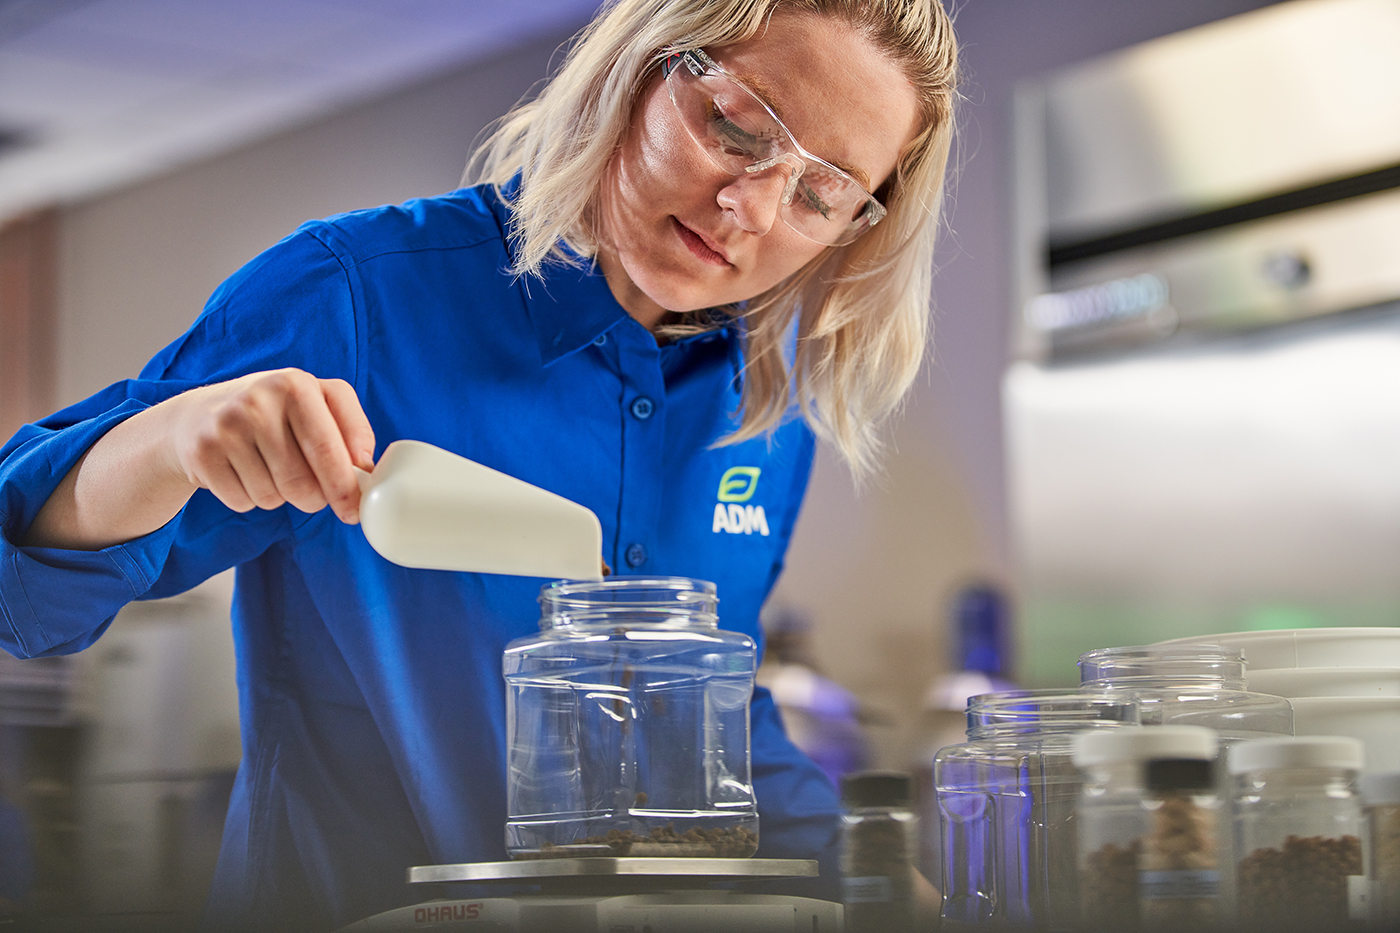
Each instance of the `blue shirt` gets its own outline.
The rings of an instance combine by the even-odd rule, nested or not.
[[[624,312],[597,271],[552,266],[542,280],[509,275],[508,212],[487,187],[309,222],[223,283],[189,331],[159,354],[139,375],[20,431],[0,452],[0,646],[21,658],[70,653],[93,643],[125,602],[177,594],[229,567],[238,567],[233,608],[243,749],[209,911],[238,925],[273,920],[299,929],[334,926],[423,897],[403,883],[407,866],[505,859],[505,696],[501,662],[507,642],[537,630],[539,579],[406,569],[388,562],[327,509],[308,515],[291,507],[237,514],[201,490],[169,524],[143,538],[95,552],[15,546],[43,503],[85,449],[119,421],[184,389],[288,365],[353,385],[382,447],[401,437],[427,441],[587,505],[602,521],[605,560],[618,572],[691,576],[717,582],[722,627],[759,637],[758,611],[777,577],[808,478],[815,442],[799,419],[767,439],[714,447],[736,424],[742,361],[738,333],[731,327],[658,346],[654,336]],[[751,704],[753,762],[762,856],[830,856],[839,804],[830,783],[785,737],[770,697],[759,689]]]

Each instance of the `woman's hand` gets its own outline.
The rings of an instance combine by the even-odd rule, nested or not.
[[[59,485],[30,527],[23,544],[95,550],[151,533],[171,519],[198,488],[206,488],[232,510],[272,509],[288,503],[309,514],[329,505],[341,521],[358,522],[359,489],[352,466],[373,469],[374,434],[352,388],[341,379],[320,379],[295,368],[257,373],[185,392],[123,421],[95,443]]]
[[[170,429],[170,449],[179,473],[196,488],[206,488],[232,510],[273,509],[288,503],[309,514],[328,506],[343,522],[357,523],[360,492],[352,466],[373,470],[374,434],[352,388],[341,379],[319,379],[295,368],[252,374],[227,382],[192,390],[165,402]]]

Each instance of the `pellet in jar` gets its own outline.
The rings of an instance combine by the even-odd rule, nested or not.
[[[1238,875],[1238,893],[1241,916],[1247,923],[1260,928],[1309,929],[1331,929],[1349,918],[1348,876],[1363,876],[1364,870],[1360,840],[1356,836],[1347,835],[1339,837],[1287,837],[1282,848],[1259,848],[1240,861]]]

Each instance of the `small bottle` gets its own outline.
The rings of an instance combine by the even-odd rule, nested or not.
[[[1363,763],[1363,747],[1359,740],[1336,735],[1252,740],[1231,748],[1228,765],[1235,780],[1234,804],[1239,920],[1243,927],[1268,931],[1339,930],[1359,925],[1366,917],[1366,831],[1356,777]]]
[[[913,810],[911,775],[898,772],[861,772],[844,776],[841,782],[843,807],[841,860],[846,933],[903,933],[913,929],[915,918],[913,882],[914,861],[917,851],[917,820]]]
[[[1202,755],[1155,759],[1146,762],[1144,804],[1148,820],[1138,864],[1142,927],[1146,930],[1186,930],[1213,926],[1219,919],[1220,875],[1217,848],[1218,797],[1215,790],[1214,762]]]
[[[1359,783],[1369,825],[1371,861],[1369,906],[1372,925],[1377,930],[1400,930],[1400,771],[1361,775]]]
[[[1085,733],[1077,736],[1072,760],[1086,777],[1080,795],[1078,819],[1080,927],[1087,930],[1133,931],[1139,929],[1143,907],[1140,892],[1139,865],[1146,841],[1153,841],[1160,862],[1165,840],[1161,832],[1154,835],[1154,820],[1167,808],[1160,793],[1149,793],[1146,777],[1149,765],[1155,761],[1188,759],[1208,763],[1216,754],[1217,739],[1213,730],[1189,726],[1126,727]],[[1190,861],[1198,866],[1180,870],[1205,871],[1202,848],[1214,859],[1214,840],[1204,841],[1188,835],[1171,853],[1178,863]],[[1155,883],[1159,892],[1167,887],[1159,874]],[[1192,878],[1193,887],[1200,889],[1203,876]]]

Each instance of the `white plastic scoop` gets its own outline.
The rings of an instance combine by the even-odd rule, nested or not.
[[[590,509],[560,496],[427,443],[401,439],[388,445],[372,473],[358,471],[362,495],[359,519],[367,540],[376,551],[394,563],[415,568],[589,580],[602,579],[600,522]]]

